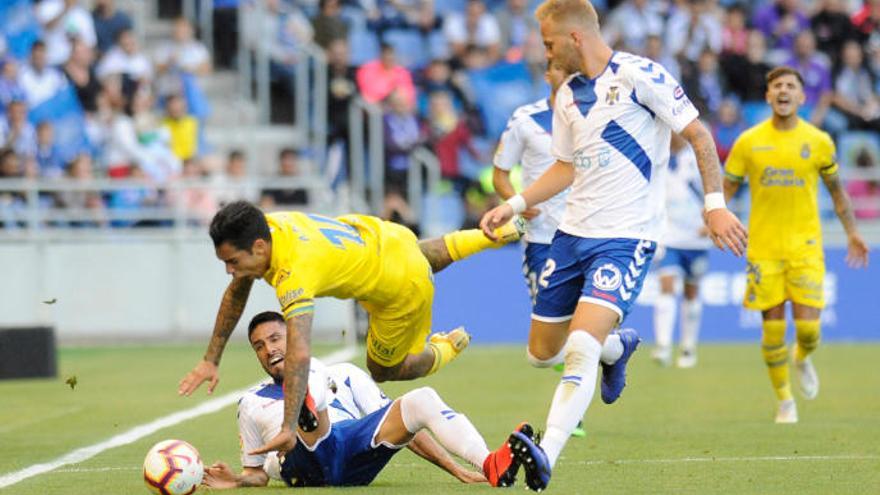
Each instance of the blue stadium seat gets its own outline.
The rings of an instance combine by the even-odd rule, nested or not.
[[[385,32],[383,36],[385,42],[394,47],[398,62],[409,69],[417,69],[425,66],[430,60],[430,53],[425,38],[419,31],[412,29],[393,29]]]
[[[469,71],[468,75],[477,100],[482,107],[487,127],[487,131],[489,139],[497,139],[506,126],[506,122],[517,107],[530,102],[533,94],[533,85],[525,63],[500,63],[483,70]]]
[[[880,161],[880,137],[875,133],[864,131],[849,131],[840,135],[837,141],[838,147],[838,159],[841,166],[848,167],[854,167],[857,156],[864,149],[873,156],[876,160]]]
[[[31,0],[3,0],[0,4],[0,32],[4,33],[6,40],[8,52],[17,59],[26,59],[29,55],[31,46],[40,36],[41,28],[34,14]]]
[[[771,109],[765,102],[761,101],[761,102],[756,101],[754,102],[746,102],[742,104],[742,117],[747,127],[750,127],[770,117],[771,113]]]
[[[350,56],[350,64],[354,66],[360,66],[367,62],[377,59],[379,56],[379,42],[377,36],[373,32],[366,29],[351,30],[349,34]]]

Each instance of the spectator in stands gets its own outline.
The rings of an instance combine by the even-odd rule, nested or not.
[[[412,108],[416,101],[416,93],[411,74],[407,69],[397,63],[394,49],[391,45],[382,44],[380,48],[380,58],[364,64],[357,70],[356,78],[361,95],[367,102],[378,103],[386,99],[391,93],[396,91],[400,97]]]
[[[311,21],[313,26],[315,43],[327,50],[335,40],[348,38],[348,26],[341,16],[341,0],[319,0],[319,13]]]
[[[204,76],[211,72],[212,66],[209,52],[203,43],[194,37],[193,28],[189,21],[184,17],[175,19],[172,38],[161,43],[155,53],[155,64],[157,75],[158,95],[162,98],[172,94],[179,94],[183,92],[183,86],[179,75]]]
[[[0,228],[7,229],[14,229],[22,225],[21,220],[23,217],[22,211],[26,203],[24,195],[22,193],[14,191],[5,191],[0,188]],[[2,186],[2,179],[20,179],[24,177],[24,173],[21,161],[15,151],[9,148],[0,148],[0,186]]]
[[[96,46],[96,34],[93,19],[89,12],[79,4],[79,0],[42,0],[36,4],[36,16],[43,28],[43,38],[46,44],[48,65],[57,66],[64,64],[70,56],[72,39],[79,39],[91,48]]]
[[[55,141],[53,124],[49,121],[43,121],[37,125],[36,133],[37,137],[37,145],[35,158],[39,176],[46,178],[58,178],[62,176],[64,172],[64,162]]]
[[[463,197],[471,181],[461,173],[459,161],[459,153],[463,151],[467,153],[476,160],[483,159],[473,142],[471,132],[465,120],[460,117],[453,104],[450,94],[444,91],[435,91],[429,95],[429,108],[426,126],[427,139],[440,163],[441,173],[444,178],[451,181],[457,193]]]
[[[386,111],[383,119],[384,125],[385,155],[385,173],[386,203],[390,205],[399,205],[399,199],[406,200],[406,196],[410,163],[410,154],[422,141],[419,122],[414,112],[414,108],[403,94],[394,90],[388,97],[385,103]],[[403,219],[407,221],[411,220],[404,215]],[[395,212],[400,209],[392,208]],[[384,217],[391,218],[391,214]]]
[[[88,219],[83,221],[77,220],[70,222],[70,227],[98,227],[107,225],[107,213],[103,198],[98,190],[67,190],[59,193],[57,197],[58,206],[69,209],[78,210],[75,216]],[[85,152],[76,156],[68,165],[66,171],[67,180],[83,183],[88,183],[95,180],[91,156]]]
[[[681,68],[676,57],[672,56],[665,48],[661,36],[651,34],[646,39],[644,56],[659,63],[678,81],[682,81]]]
[[[805,104],[801,109],[809,115],[809,119],[814,125],[822,126],[833,97],[831,71],[823,56],[816,51],[815,38],[811,31],[807,30],[797,34],[794,47],[794,57],[788,60],[786,64],[798,70],[803,77],[804,81]]]
[[[273,209],[277,208],[288,209],[292,207],[300,207],[308,204],[309,199],[307,190],[303,188],[292,188],[285,186],[280,188],[270,188],[262,190],[260,204],[263,209]],[[278,177],[284,179],[296,178],[301,175],[299,164],[300,158],[299,154],[292,148],[283,148],[279,154],[279,164]]]
[[[330,43],[327,49],[328,77],[328,109],[327,113],[328,123],[328,139],[330,143],[340,141],[347,142],[348,136],[348,115],[350,102],[357,93],[356,73],[358,69],[350,64],[350,55],[348,41],[344,39],[336,39]]]
[[[31,48],[30,64],[23,66],[19,74],[19,82],[25,94],[29,106],[33,108],[49,100],[68,84],[62,72],[48,64],[46,45],[41,41],[36,41]]]
[[[722,33],[722,53],[742,56],[746,55],[748,48],[748,40],[749,32],[747,28],[747,14],[745,8],[740,4],[734,4],[727,9],[724,18],[724,25]]]
[[[424,70],[423,78],[419,84],[420,89],[418,106],[420,114],[427,114],[429,109],[428,101],[430,95],[436,92],[446,92],[451,96],[456,107],[462,108],[466,114],[478,113],[477,105],[468,85],[466,74],[460,70],[454,72],[447,61],[440,59],[433,59]]]
[[[380,40],[384,39],[384,32],[393,29],[414,29],[427,33],[439,27],[440,19],[435,15],[434,4],[433,0],[369,0],[361,2],[367,13],[368,27],[377,32]]]
[[[712,132],[721,164],[725,162],[736,139],[742,132],[746,130],[746,126],[740,116],[739,108],[735,99],[729,98],[725,98],[722,102],[718,112],[717,122],[711,125]]]
[[[86,114],[92,114],[97,111],[97,102],[98,96],[101,91],[101,85],[96,76],[94,65],[94,51],[79,39],[72,41],[71,50],[71,55],[63,69],[68,82],[74,87],[79,102]]]
[[[212,190],[205,188],[194,187],[183,189],[180,194],[179,200],[183,202],[183,206],[186,212],[190,223],[197,225],[206,225],[217,211],[218,207],[217,200]],[[183,161],[183,168],[182,177],[187,180],[197,182],[203,182],[207,175],[206,171],[201,161],[195,158],[191,158]]]
[[[465,13],[454,12],[447,14],[443,24],[443,31],[446,39],[450,45],[453,57],[458,59],[463,58],[468,47],[476,47],[484,50],[491,65],[501,57],[501,32],[497,21],[493,15],[487,11],[486,6],[483,0],[467,0]]]
[[[505,59],[509,62],[518,62],[524,57],[523,51],[530,31],[537,30],[538,25],[530,9],[528,0],[507,0],[505,4],[497,6],[494,13],[500,32],[501,49]]]
[[[153,67],[148,58],[141,52],[133,31],[128,28],[119,32],[116,45],[106,52],[98,64],[96,70],[97,76],[102,80],[109,76],[120,75],[124,78],[137,84],[147,84],[151,82],[153,77]]]
[[[625,0],[610,12],[608,19],[603,25],[603,37],[608,44],[616,49],[639,53],[643,53],[648,35],[662,35],[664,28],[663,19],[654,4],[648,0]]]
[[[299,60],[301,47],[313,39],[313,29],[308,19],[298,8],[291,5],[282,4],[280,0],[266,0],[267,16],[268,22],[260,26],[256,26],[260,36],[266,37],[270,61],[271,95],[270,118],[272,123],[292,123],[294,118],[293,103],[294,105],[293,84],[296,65]]]
[[[180,95],[172,95],[166,98],[165,107],[166,114],[162,124],[168,129],[170,136],[170,148],[174,155],[182,161],[192,159],[198,154],[199,136],[199,124],[197,119],[188,113],[185,99]]]
[[[178,177],[182,167],[180,159],[171,151],[171,136],[169,128],[165,126],[153,110],[154,106],[154,96],[149,90],[143,89],[136,93],[131,103],[131,111],[140,151],[136,164],[154,183],[163,184]]]
[[[795,39],[798,33],[809,30],[810,24],[808,17],[802,9],[798,0],[777,0],[756,8],[753,13],[752,20],[754,28],[760,30],[766,37],[773,62],[781,62],[785,60],[786,54],[791,52],[795,44]]]
[[[149,178],[138,165],[132,165],[129,169],[129,180],[145,183],[144,185],[136,185],[128,188],[117,190],[111,193],[109,199],[109,209],[126,211],[124,210],[134,211],[159,206],[161,203],[161,198],[157,190],[149,184]],[[154,221],[113,220],[110,224],[114,227],[147,226],[156,226]]]
[[[709,0],[680,0],[676,3],[666,24],[665,43],[664,48],[674,56],[692,63],[696,63],[704,51],[709,50],[717,54],[721,52],[723,35],[721,23],[709,4]]]
[[[835,80],[833,99],[834,107],[845,115],[851,128],[880,131],[880,102],[874,91],[874,83],[871,75],[865,66],[862,48],[858,41],[851,40],[844,44],[841,55],[842,66]]]
[[[248,169],[244,153],[240,150],[231,150],[228,155],[225,167],[225,173],[217,176],[215,182],[218,189],[217,198],[220,207],[237,200],[245,200],[251,202],[257,202],[259,195],[259,190],[249,183],[249,178]]]
[[[12,58],[0,59],[0,88],[0,117],[6,114],[7,108],[12,101],[25,99],[26,95],[18,80],[18,63]]]
[[[851,16],[851,21],[858,34],[860,41],[867,42],[873,35],[877,35],[880,28],[880,0],[864,0],[863,6],[855,13]]]
[[[856,156],[855,164],[859,173],[873,174],[874,179],[852,179],[847,182],[847,190],[853,203],[856,218],[868,220],[880,218],[880,182],[877,178],[880,171],[878,171],[877,158],[868,149],[862,148]]]
[[[694,73],[685,76],[684,81],[686,92],[690,97],[695,107],[705,116],[715,115],[721,105],[725,91],[724,80],[719,69],[717,55],[713,50],[705,48],[700,56]]]
[[[115,0],[95,0],[92,15],[97,41],[97,49],[99,54],[103,54],[109,50],[114,44],[118,38],[120,32],[133,29],[133,24],[129,16],[124,12],[117,9]]]
[[[818,12],[811,19],[812,30],[815,36],[818,49],[831,59],[836,58],[841,52],[843,45],[847,40],[856,39],[857,32],[845,10],[841,0],[820,0]]]
[[[758,30],[749,31],[747,51],[745,56],[729,53],[723,54],[720,63],[727,83],[734,94],[743,102],[764,102],[766,88],[765,77],[771,68],[766,59],[766,47],[764,35]]]
[[[11,149],[22,158],[29,159],[33,159],[36,153],[37,141],[35,128],[28,120],[27,116],[28,108],[26,102],[18,100],[12,102],[7,108],[7,115],[5,120],[0,121],[0,148]]]

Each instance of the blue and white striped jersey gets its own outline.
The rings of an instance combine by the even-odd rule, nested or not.
[[[538,179],[556,160],[551,151],[551,131],[554,114],[549,106],[549,102],[546,98],[517,108],[509,120],[506,128],[502,135],[494,157],[494,167],[508,171],[517,164],[522,166],[523,188],[527,187]],[[529,221],[525,241],[533,243],[550,244],[561,220],[565,205],[566,190],[536,206],[541,211],[540,215]]]
[[[579,73],[570,77],[557,92],[553,122],[552,147],[554,156],[561,161],[572,163],[575,168],[575,178],[568,196],[560,230],[572,235],[589,238],[625,238],[659,240],[663,222],[665,178],[671,133],[680,131],[698,117],[698,113],[679,84],[662,66],[648,59],[623,52],[615,52],[604,72],[593,80]]]

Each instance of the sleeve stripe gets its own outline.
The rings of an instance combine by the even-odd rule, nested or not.
[[[825,166],[821,167],[820,166],[820,171],[825,171],[833,168],[839,165],[836,162],[832,161],[831,163]]]
[[[288,311],[287,310],[287,309],[294,305],[304,303],[313,304],[313,299],[309,298],[304,298],[306,299],[298,299],[291,302],[282,308],[282,312]]]
[[[309,313],[314,311],[314,305],[310,303],[310,305],[298,307],[286,312],[284,315],[285,319],[289,319],[302,314]]]
[[[743,182],[744,178],[741,176],[736,175],[729,172],[725,171],[725,177],[732,181],[737,182]]]

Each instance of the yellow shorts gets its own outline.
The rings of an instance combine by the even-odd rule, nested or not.
[[[372,361],[384,367],[392,367],[402,362],[408,354],[418,354],[424,350],[431,327],[433,298],[434,294],[433,276],[431,266],[419,248],[417,239],[413,233],[404,227],[395,225],[391,232],[387,235],[393,238],[386,242],[383,255],[394,261],[393,270],[401,270],[402,281],[399,295],[389,304],[380,306],[361,302],[362,305],[369,314],[369,328],[367,338],[367,354]]]
[[[820,309],[824,307],[824,289],[823,284],[825,272],[824,260],[820,257],[788,260],[765,260],[747,259],[747,280],[744,306],[749,309],[761,311],[766,310],[788,301]]]

